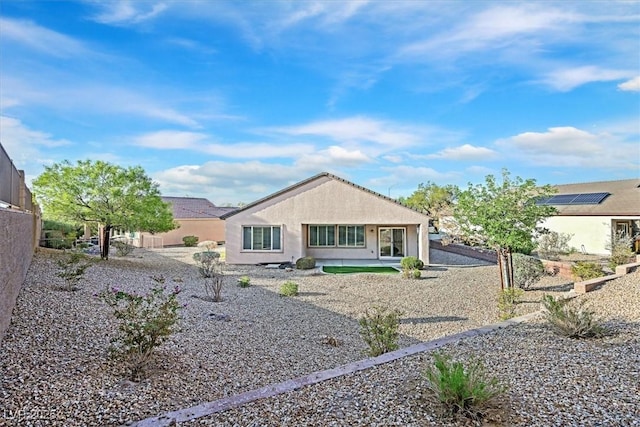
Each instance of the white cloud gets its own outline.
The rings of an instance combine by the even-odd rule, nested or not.
[[[56,139],[47,133],[31,129],[23,124],[20,120],[6,116],[0,116],[0,135],[2,135],[1,143],[18,168],[25,168],[29,165],[34,166],[39,163],[49,163],[51,162],[41,150],[69,145],[72,143],[63,139]]]
[[[554,127],[545,132],[527,132],[508,138],[496,141],[496,145],[501,148],[506,157],[516,157],[526,163],[542,166],[578,167],[592,167],[600,169],[613,169],[636,170],[640,167],[640,144],[636,136],[635,141],[627,141],[624,137],[608,132],[595,134],[572,127]]]
[[[568,68],[559,69],[547,74],[542,80],[543,83],[557,90],[565,92],[587,83],[613,81],[627,78],[635,73],[633,71],[623,70],[607,69],[594,66],[584,66],[580,67]]]
[[[326,149],[310,154],[306,154],[302,156],[296,161],[296,165],[303,167],[306,170],[321,170],[332,169],[336,167],[355,167],[363,164],[372,162],[371,158],[359,150],[348,150],[342,147],[336,146],[331,146]]]
[[[0,28],[2,28],[2,38],[16,42],[42,53],[52,56],[64,58],[91,54],[91,50],[85,47],[83,43],[65,35],[40,26],[30,21],[0,18]]]
[[[164,3],[154,3],[125,0],[118,0],[116,1],[95,3],[95,5],[101,8],[101,11],[92,18],[96,21],[105,24],[138,23],[157,17],[169,7]]]
[[[428,155],[425,158],[466,161],[485,160],[493,159],[497,157],[497,153],[495,151],[485,147],[477,147],[469,144],[465,144],[457,147],[446,148],[434,154]]]
[[[640,76],[637,76],[632,79],[622,83],[618,85],[618,88],[623,91],[630,91],[639,92],[640,90]]]
[[[134,144],[139,146],[163,150],[170,149],[198,149],[199,145],[205,142],[208,138],[207,134],[193,132],[164,130],[146,134],[139,136],[134,139]]]

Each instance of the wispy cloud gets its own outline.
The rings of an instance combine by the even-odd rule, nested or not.
[[[635,74],[635,71],[629,70],[623,70],[607,69],[594,66],[584,66],[580,67],[559,69],[547,74],[542,80],[543,83],[555,89],[563,92],[572,90],[577,87],[588,83],[597,82],[615,81],[627,78]]]
[[[640,76],[637,76],[632,79],[622,83],[618,85],[618,88],[623,91],[631,91],[636,92],[640,91]]]
[[[446,148],[436,153],[425,156],[426,158],[451,160],[466,161],[491,160],[497,157],[498,153],[495,151],[485,147],[477,147],[469,144],[465,144],[461,146]]]
[[[48,133],[32,129],[26,126],[18,119],[2,115],[0,118],[0,131],[2,145],[12,158],[18,167],[23,168],[28,166],[32,169],[39,169],[40,164],[45,163],[52,163],[42,149],[50,149],[64,146],[71,145],[70,141],[63,139],[57,139]]]
[[[13,41],[45,55],[62,58],[77,57],[83,55],[92,55],[92,51],[83,43],[71,37],[38,25],[30,21],[5,18],[0,18],[0,28],[2,28],[2,38],[6,41]]]
[[[106,2],[98,2],[94,4],[101,10],[93,16],[94,20],[101,23],[108,24],[137,23],[149,20],[158,16],[169,7],[164,2],[156,3],[145,2],[125,0],[117,0]]]

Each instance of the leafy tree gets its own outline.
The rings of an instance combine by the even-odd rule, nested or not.
[[[95,223],[103,227],[101,243],[101,257],[108,260],[111,229],[118,228],[128,230],[148,231],[153,233],[168,231],[175,228],[171,210],[161,199],[157,184],[151,181],[140,166],[125,168],[101,161],[84,160],[74,165],[66,161],[46,167],[44,172],[34,180],[33,185],[38,200],[47,216],[53,219],[71,221],[75,223]]]
[[[399,202],[407,206],[422,212],[426,214],[430,217],[435,228],[439,229],[439,221],[442,216],[451,215],[453,205],[460,191],[458,187],[450,184],[443,187],[429,181],[428,182],[419,184],[418,189],[412,193],[408,198],[400,197]]]
[[[512,252],[529,254],[534,248],[534,238],[539,223],[556,212],[554,207],[535,203],[539,198],[550,197],[555,191],[550,185],[537,186],[535,180],[531,179],[524,180],[519,177],[511,180],[509,171],[503,168],[501,184],[492,174],[485,177],[485,185],[469,185],[467,190],[460,192],[454,212],[454,216],[463,234],[468,237],[480,238],[488,246],[497,251],[501,275],[502,288],[513,286],[513,270],[511,256]]]

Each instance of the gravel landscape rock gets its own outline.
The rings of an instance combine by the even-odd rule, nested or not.
[[[119,425],[225,397],[364,358],[365,346],[359,335],[358,318],[373,304],[402,310],[400,347],[497,322],[499,278],[496,265],[465,266],[472,261],[452,254],[432,254],[432,262],[439,265],[424,269],[421,280],[407,280],[398,275],[324,275],[317,270],[291,271],[253,266],[227,266],[222,303],[203,301],[204,285],[191,259],[191,247],[163,251],[136,250],[132,256],[95,263],[76,292],[57,291],[55,254],[37,253],[15,307],[11,325],[0,346],[0,425],[108,426]],[[576,341],[554,335],[541,319],[447,345],[444,349],[459,358],[482,357],[489,372],[510,386],[508,394],[495,411],[495,422],[507,425],[638,425],[640,401],[640,339],[640,277],[635,272],[583,297],[618,333],[598,340]],[[432,355],[423,353],[193,421],[197,424],[228,426],[333,425],[447,425],[438,415],[437,406],[420,396],[420,372]],[[153,285],[150,275],[165,275],[168,287],[181,286],[180,302],[188,305],[182,310],[181,330],[158,350],[146,379],[138,383],[127,381],[124,367],[108,356],[109,343],[117,327],[108,307],[94,295],[111,286],[142,293]],[[526,293],[517,314],[536,312],[543,293],[561,294],[571,289],[571,283],[547,276]],[[288,279],[300,284],[300,296],[286,299],[277,294],[279,286]],[[236,280],[245,274],[251,278],[251,287],[239,288]]]

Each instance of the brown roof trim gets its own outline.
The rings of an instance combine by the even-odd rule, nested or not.
[[[404,205],[391,198],[337,176],[327,172],[322,172],[304,180],[283,189],[246,205],[241,208],[223,215],[219,218],[224,220],[236,214],[249,209],[269,200],[286,193],[294,189],[298,188],[318,179],[325,177],[342,182],[361,190],[369,193],[384,200],[391,202],[399,206],[421,214],[427,216],[425,213],[413,208]]]

